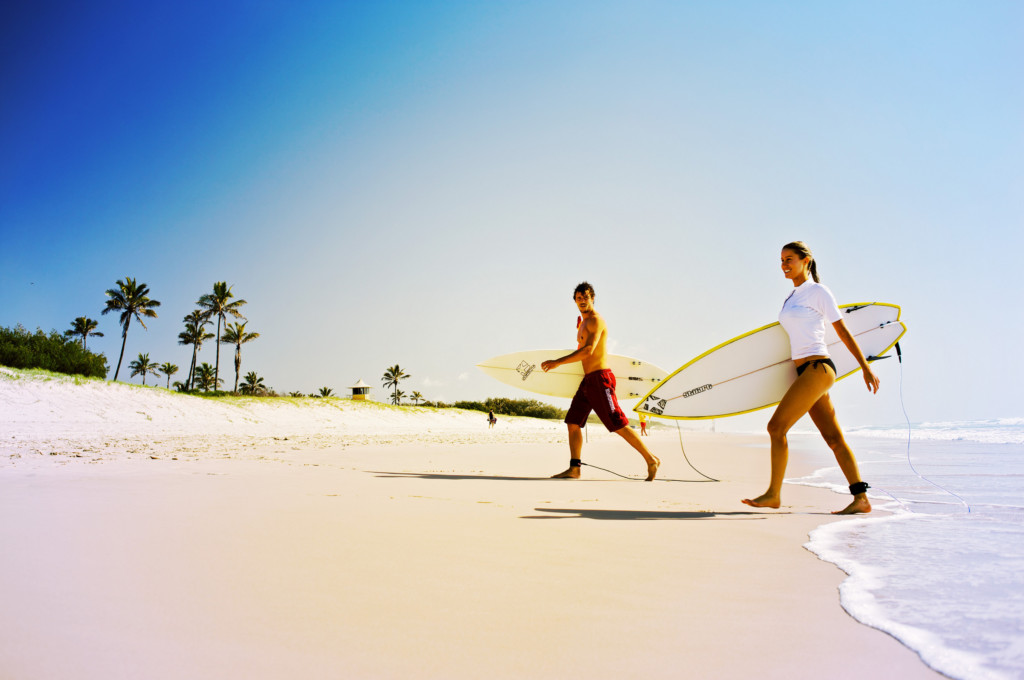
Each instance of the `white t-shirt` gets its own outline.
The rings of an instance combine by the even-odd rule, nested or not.
[[[796,288],[785,301],[779,315],[779,321],[789,336],[792,356],[794,360],[810,356],[829,356],[825,339],[826,323],[834,323],[842,318],[834,297],[830,290],[824,285],[810,279]]]

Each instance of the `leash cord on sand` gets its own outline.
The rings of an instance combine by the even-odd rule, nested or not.
[[[684,458],[693,470],[702,476],[707,480],[713,482],[720,482],[718,480],[708,476],[695,468],[689,460],[684,448],[681,433],[681,429],[677,422],[677,428],[679,431],[679,439],[681,448]],[[645,479],[623,475],[608,469],[593,465],[582,461],[581,465],[595,468],[614,475],[621,478],[634,481],[646,481]],[[661,478],[657,478],[653,481],[703,483],[704,480],[688,480]]]
[[[703,473],[695,467],[689,459],[686,453],[681,432],[681,428],[677,420],[677,428],[681,450],[686,461],[694,471],[712,482],[719,482],[720,480],[711,477]]]
[[[581,462],[581,465],[604,471],[621,478],[632,481],[647,481],[643,478],[623,475],[614,471],[585,462]],[[657,477],[654,481],[674,482],[693,483],[704,483],[704,480],[687,480],[663,478]],[[719,480],[710,480],[714,482]]]

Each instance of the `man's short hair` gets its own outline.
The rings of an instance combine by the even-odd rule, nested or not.
[[[576,293],[583,294],[585,297],[588,296],[592,299],[596,299],[596,295],[593,286],[585,281],[578,284],[574,290],[573,299],[575,300]]]

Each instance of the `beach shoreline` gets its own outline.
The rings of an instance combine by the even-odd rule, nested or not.
[[[687,456],[703,472],[724,481],[709,483],[685,464],[674,428],[657,428],[647,443],[664,462],[656,483],[625,480],[587,466],[582,481],[546,479],[563,468],[568,454],[562,425],[504,418],[489,432],[483,417],[438,424],[410,414],[411,422],[362,424],[320,440],[293,423],[291,435],[252,422],[236,433],[190,434],[190,452],[152,432],[160,417],[127,425],[110,412],[87,441],[18,422],[17,458],[6,438],[2,483],[0,541],[7,548],[0,560],[0,677],[35,678],[526,677],[653,678],[702,677],[940,677],[897,640],[853,620],[841,609],[837,589],[845,574],[802,548],[811,529],[840,519],[827,515],[844,501],[830,490],[788,485],[781,511],[754,511],[738,501],[763,487],[769,469],[765,437],[684,432]],[[642,460],[613,436],[592,427],[583,461],[627,475],[643,475]],[[804,475],[824,464],[819,453],[794,452],[790,475]],[[91,453],[108,428],[132,441]],[[419,442],[416,430],[430,428],[433,439]],[[358,434],[360,445],[339,446],[337,442]]]

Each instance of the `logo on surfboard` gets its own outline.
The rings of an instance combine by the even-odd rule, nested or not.
[[[685,399],[701,393],[712,389],[713,385],[711,384],[706,384],[699,387],[683,392],[682,395]]]
[[[522,361],[517,367],[516,370],[522,377],[523,382],[527,380],[527,379],[532,373],[536,367],[536,364],[530,364],[526,361]]]
[[[667,405],[667,400],[653,396],[649,396],[639,410],[658,415],[662,415]],[[687,398],[711,390],[714,386],[711,384],[705,384],[682,393],[680,396]]]
[[[654,414],[660,415],[664,412],[667,402],[665,399],[661,399],[654,397],[649,397],[641,408],[641,410]]]

